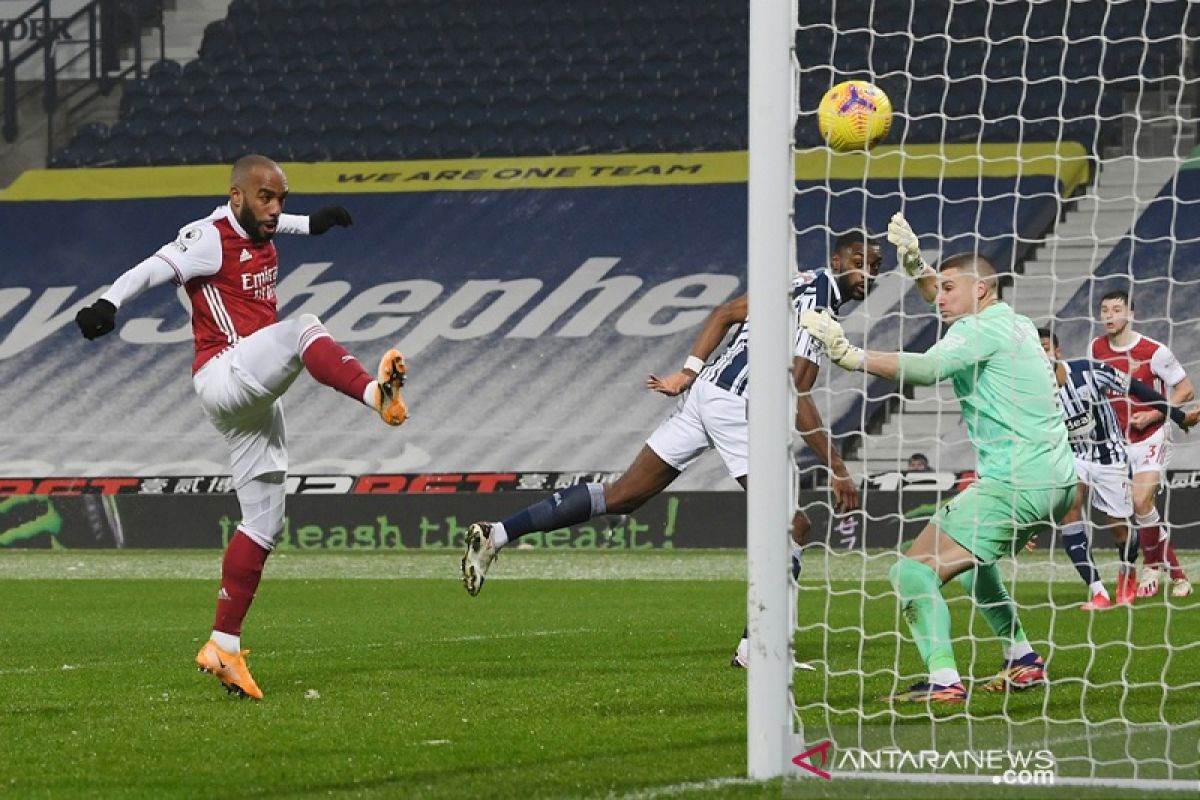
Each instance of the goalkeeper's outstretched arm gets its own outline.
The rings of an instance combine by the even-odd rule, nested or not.
[[[913,385],[932,385],[975,363],[986,361],[994,352],[995,342],[972,334],[976,323],[973,319],[962,320],[956,323],[938,343],[923,353],[868,351],[851,344],[846,338],[840,324],[824,311],[808,310],[801,315],[800,325],[825,345],[832,361],[843,369],[864,371],[873,375]]]

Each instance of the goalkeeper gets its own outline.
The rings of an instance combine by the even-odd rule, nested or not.
[[[1029,643],[996,564],[1001,557],[1018,553],[1035,533],[1050,529],[1072,506],[1076,481],[1074,461],[1056,396],[1056,380],[1033,323],[997,298],[996,270],[987,259],[975,253],[960,253],[944,259],[935,271],[923,261],[910,225],[897,213],[889,226],[889,241],[897,246],[899,260],[927,301],[933,303],[947,327],[942,340],[922,354],[865,351],[848,343],[839,324],[826,313],[806,312],[799,323],[827,347],[831,360],[846,370],[860,370],[911,385],[928,385],[951,379],[972,442],[977,451],[979,480],[941,507],[889,573],[928,673],[928,679],[888,698],[893,702],[963,702],[966,698],[951,643],[949,610],[940,590],[946,582],[957,576],[1003,645],[1004,661],[1001,673],[984,687],[989,691],[1022,690],[1045,682],[1044,662]]]

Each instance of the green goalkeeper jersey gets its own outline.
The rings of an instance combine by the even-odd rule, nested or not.
[[[901,354],[899,378],[909,383],[930,384],[951,377],[970,439],[977,451],[978,475],[1022,488],[1041,489],[1074,485],[1076,480],[1074,463],[1057,397],[1057,387],[1052,366],[1041,347],[1036,328],[1027,317],[1016,314],[1009,305],[999,301],[979,313],[959,319],[949,327],[941,341],[922,354]]]

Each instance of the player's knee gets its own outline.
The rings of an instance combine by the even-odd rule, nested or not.
[[[906,569],[905,565],[914,563],[912,559],[905,557],[901,557],[891,568],[888,574],[889,580],[894,589],[898,592],[900,589],[901,582]]]
[[[268,551],[273,551],[276,539],[253,527],[244,520],[238,526],[238,530],[249,538],[260,547]]]
[[[240,528],[255,541],[267,549],[273,549],[283,529],[285,502],[286,497],[285,474],[280,472],[273,472],[258,476],[237,490],[242,516]]]
[[[976,584],[977,571],[973,569],[968,569],[956,578],[968,596],[974,596],[975,592]]]
[[[931,577],[935,584],[939,583],[935,569],[922,561],[909,557],[902,557],[892,567],[889,571],[889,580],[898,594],[905,595],[913,595],[913,587],[920,587],[927,583]]]

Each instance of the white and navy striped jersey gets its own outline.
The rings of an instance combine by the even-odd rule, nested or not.
[[[719,357],[701,371],[697,379],[710,381],[731,392],[748,397],[749,383],[749,319],[738,326],[730,343]],[[835,315],[841,303],[841,296],[836,280],[827,267],[816,270],[800,272],[792,281],[792,300],[797,316],[805,310],[828,308]],[[805,358],[819,365],[823,363],[825,352],[824,345],[811,337],[807,331],[798,326],[793,355]]]
[[[1057,391],[1071,447],[1078,458],[1101,464],[1126,464],[1124,441],[1115,411],[1107,398],[1107,391],[1126,396],[1129,390],[1130,376],[1115,369],[1106,363],[1080,358],[1061,362],[1066,369],[1066,381]]]
[[[798,318],[804,311],[828,309],[836,319],[842,300],[837,282],[828,268],[810,271],[800,272],[792,282],[792,302]],[[813,338],[809,332],[798,325],[794,342],[793,355],[811,361],[819,366],[823,365],[827,350],[822,342]]]

